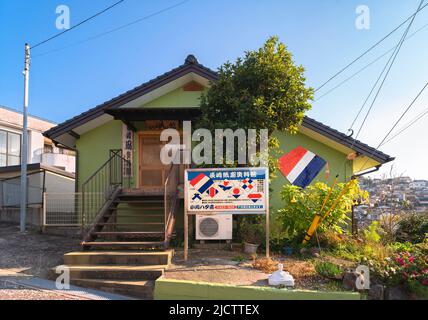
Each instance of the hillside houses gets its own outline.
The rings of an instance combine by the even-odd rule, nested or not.
[[[368,191],[370,195],[370,203],[367,205],[362,205],[355,208],[355,217],[362,222],[366,222],[379,219],[382,214],[398,214],[411,211],[420,212],[428,211],[428,180],[413,180],[409,177],[396,177],[398,178],[378,179],[362,178],[360,181],[360,187]]]

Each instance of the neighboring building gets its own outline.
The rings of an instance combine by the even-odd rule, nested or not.
[[[41,118],[29,115],[28,120],[28,128],[27,205],[27,223],[31,225],[42,226],[43,202],[43,193],[72,193],[75,188],[75,151],[62,146],[55,146],[51,140],[43,136],[43,132],[55,126],[56,124]],[[23,118],[20,112],[0,105],[0,221],[20,222],[20,184],[22,141],[22,128]]]
[[[50,121],[34,116],[28,116],[28,163],[33,164],[40,163],[40,164],[61,169],[68,172],[75,173],[75,152],[67,148],[55,146],[51,140],[43,136],[43,132],[57,125]],[[22,113],[17,111],[0,105],[0,167],[14,166],[19,165],[21,160],[22,132]]]
[[[117,179],[116,172],[112,174],[111,166],[106,168],[107,161],[119,153],[132,162],[129,170],[131,191],[143,198],[157,196],[158,201],[169,198],[163,193],[166,188],[165,182],[170,168],[161,164],[159,157],[159,151],[163,144],[159,138],[162,129],[172,127],[180,129],[182,120],[195,120],[200,114],[199,106],[201,93],[209,87],[211,81],[216,81],[218,74],[197,62],[193,56],[188,56],[184,64],[115,98],[85,112],[45,132],[45,136],[62,145],[76,149],[78,153],[77,176],[77,191],[103,195],[112,188],[99,189],[104,184],[95,179],[102,181],[101,172],[110,172],[109,178],[114,180],[114,185],[123,183],[123,179]],[[280,147],[284,153],[301,146],[319,155],[329,163],[330,177],[322,170],[314,181],[332,182],[337,173],[340,181],[346,181],[356,174],[379,167],[394,158],[331,128],[315,120],[305,117],[298,133],[294,135],[282,132],[275,133],[281,143]],[[283,185],[289,183],[279,172],[270,186],[273,191],[271,198],[271,206],[276,209],[281,207],[280,192]],[[166,219],[168,214],[165,210],[165,227],[158,236],[168,238],[174,227],[168,224],[175,219]],[[121,233],[104,232],[88,233],[85,238],[88,244],[98,237]],[[182,225],[183,215],[183,200],[180,200],[175,215],[179,229]],[[141,208],[134,216],[133,222],[144,217],[145,211]],[[129,216],[126,210],[116,210],[115,221],[119,221],[122,214]],[[179,184],[183,182],[183,166],[180,171]],[[180,185],[175,185],[172,190],[180,189]],[[149,236],[140,232],[141,237]],[[351,157],[347,158],[351,153],[357,157]],[[90,217],[101,216],[97,213]],[[128,188],[121,191],[127,193]]]
[[[414,180],[414,181],[409,183],[409,185],[410,189],[421,190],[428,188],[428,181],[424,180]]]

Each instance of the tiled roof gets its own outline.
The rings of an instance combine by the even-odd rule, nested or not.
[[[86,111],[52,128],[44,133],[45,136],[53,138],[74,129],[74,128],[103,114],[106,109],[121,105],[157,88],[188,73],[193,72],[202,76],[210,80],[216,80],[218,76],[216,72],[200,64],[193,55],[189,55],[186,59],[184,64],[165,73],[122,94],[112,99]]]
[[[381,163],[389,162],[394,160],[394,158],[366,144],[328,126],[309,117],[305,116],[302,123],[303,126],[327,137],[341,144],[354,150],[359,153],[370,157]]]
[[[217,73],[199,63],[193,55],[189,55],[186,59],[184,64],[165,73],[110,100],[93,108],[54,127],[44,133],[45,136],[54,139],[60,135],[71,131],[75,128],[87,122],[104,114],[106,110],[118,107],[143,95],[169,82],[179,78],[188,73],[193,72],[214,82],[217,78]],[[315,120],[305,116],[302,123],[303,126],[329,138],[364,155],[374,159],[380,163],[385,163],[394,160],[394,158],[368,145]]]

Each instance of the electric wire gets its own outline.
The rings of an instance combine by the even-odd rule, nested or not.
[[[428,115],[428,108],[425,110],[417,116],[407,124],[395,134],[387,140],[380,145],[381,146],[382,146],[388,143],[394,139],[399,136],[422,119],[424,116]]]
[[[120,0],[106,8],[87,18],[75,25],[70,28],[63,31],[40,42],[30,48],[34,49],[58,37],[68,32],[73,30],[87,22],[99,16],[112,9],[118,5],[124,2],[126,0]]]
[[[428,3],[418,9],[415,13],[410,16],[399,25],[396,27],[385,36],[360,55],[332,76],[326,81],[314,90],[316,92],[322,88],[327,84],[334,79],[339,75],[342,73],[352,65],[372,50],[389,37],[399,29],[408,21],[416,16],[416,14],[425,8],[428,4]]]
[[[38,54],[33,56],[33,58],[39,57],[60,51],[88,42],[107,35],[118,31],[138,23],[168,11],[185,4],[192,0],[185,0],[157,11],[128,23],[122,25],[104,32],[95,35],[90,37],[71,44],[66,46]]]
[[[396,48],[396,46],[394,46],[384,53],[373,60],[368,64],[363,67],[347,78],[329,90],[327,91],[316,99],[313,101],[315,102],[319,101],[321,99],[337,89],[350,80],[375,63],[381,59]],[[408,40],[428,26],[428,23],[424,25],[407,37],[404,41]]]
[[[400,51],[406,37],[416,17],[416,15],[419,11],[421,7],[425,0],[421,0],[418,9],[406,29],[396,48],[385,66],[388,66],[388,68],[378,89],[364,118],[356,135],[355,139],[357,139],[363,128],[370,114],[384,84]],[[353,122],[350,128],[352,129],[355,123],[358,118],[364,107],[366,102],[365,102],[358,113]],[[376,86],[380,78],[378,78],[370,93],[368,99]],[[381,74],[385,71],[384,67]]]
[[[376,148],[372,151],[358,171],[358,172],[362,170],[369,160],[370,157],[373,156],[374,152],[378,151],[379,148],[384,144],[386,140],[399,123],[407,113],[422,94],[428,86],[428,82],[426,82],[426,83],[409,105],[400,116],[396,121],[391,128],[383,138]]]

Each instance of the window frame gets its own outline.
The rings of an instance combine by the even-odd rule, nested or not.
[[[4,153],[0,151],[0,155],[5,156],[5,161],[6,165],[4,166],[10,166],[9,161],[9,157],[14,157],[19,159],[18,164],[18,166],[21,162],[22,154],[22,134],[10,131],[4,129],[0,129],[0,132],[2,132],[6,133],[5,149],[5,153]],[[14,154],[9,153],[9,136],[10,134],[17,135],[19,138],[19,154],[18,156]]]

